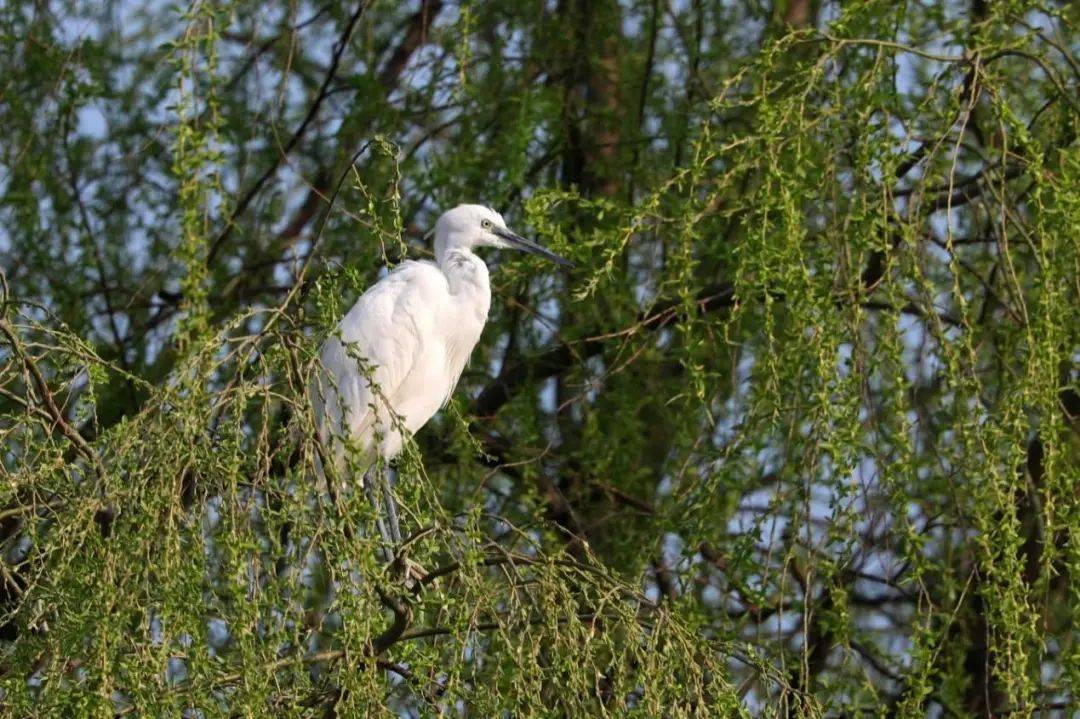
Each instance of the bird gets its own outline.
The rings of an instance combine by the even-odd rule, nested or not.
[[[388,464],[401,450],[406,436],[417,432],[448,402],[486,323],[492,299],[487,265],[473,250],[482,247],[522,250],[568,268],[574,263],[511,231],[500,213],[480,204],[461,204],[441,214],[433,227],[434,261],[404,261],[363,293],[322,345],[311,395],[317,431],[328,460],[340,475],[353,471],[376,510],[376,527],[386,542],[396,547],[402,543],[397,508],[390,486]],[[379,507],[372,475],[376,475],[383,506]]]

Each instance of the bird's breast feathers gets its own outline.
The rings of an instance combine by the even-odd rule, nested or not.
[[[392,360],[396,368],[411,367],[420,372],[422,367],[436,361],[444,366],[442,387],[430,389],[446,392],[442,402],[448,400],[483,330],[490,304],[490,293],[487,268],[475,255],[461,256],[453,252],[444,268],[428,261],[405,261],[368,291],[356,305],[369,304],[356,314],[365,319],[365,345],[384,345],[393,356],[374,357],[376,362]]]
[[[314,393],[319,422],[334,430],[344,429],[363,447],[371,446],[374,424],[388,424],[391,413],[403,418],[406,429],[414,432],[448,401],[482,333],[490,303],[487,267],[470,252],[467,256],[453,257],[441,267],[430,262],[406,261],[364,293],[339,324],[337,332],[326,343],[320,355],[324,372]],[[382,450],[390,457],[401,444],[397,431],[389,431]]]

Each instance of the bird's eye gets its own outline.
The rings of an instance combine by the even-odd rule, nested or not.
[[[481,222],[481,227],[486,230],[492,229],[492,221],[488,219],[483,219]]]

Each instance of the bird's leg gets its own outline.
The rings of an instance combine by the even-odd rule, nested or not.
[[[400,530],[396,500],[393,493],[393,486],[396,482],[396,471],[385,465],[381,473],[385,503],[385,510],[390,533],[394,537],[393,544],[395,551],[395,561],[400,561],[407,585],[411,588],[416,586],[416,581],[422,581],[427,575],[427,571],[418,563],[403,555],[398,556],[397,553],[402,551],[402,536]]]
[[[396,502],[392,489],[393,483],[390,478],[391,469],[384,464],[370,469],[365,476],[364,484],[365,492],[372,507],[376,509],[376,527],[384,541],[381,553],[386,563],[403,572],[407,583],[411,588],[415,583],[428,575],[422,566],[406,557],[396,555],[401,548],[402,542]],[[379,486],[375,487],[376,481]]]
[[[402,542],[396,502],[393,493],[393,484],[390,478],[391,469],[387,464],[383,464],[379,471],[381,483],[381,489],[383,496],[386,517],[392,544],[396,550]]]
[[[392,534],[388,530],[380,509],[381,505],[374,483],[373,473],[379,472],[376,468],[367,472],[363,482],[364,489],[369,501],[376,512],[375,521],[377,530],[385,543],[381,550],[384,560],[389,564],[394,560],[394,548],[396,544]]]

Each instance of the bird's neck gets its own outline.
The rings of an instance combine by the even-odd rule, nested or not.
[[[486,317],[490,302],[490,289],[488,268],[484,262],[468,248],[455,247],[447,250],[439,259],[439,265],[447,280],[451,295],[469,299],[474,307]]]
[[[436,262],[444,270],[450,254],[465,252],[472,255],[471,248],[471,243],[468,238],[464,233],[454,232],[437,232],[434,241],[434,251]]]

